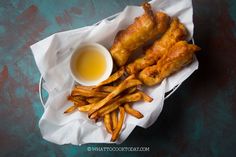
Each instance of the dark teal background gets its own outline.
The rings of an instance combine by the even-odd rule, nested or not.
[[[143,0],[72,0],[68,1],[62,0],[50,0],[46,1],[32,0],[0,0],[0,7],[0,124],[0,156],[9,156],[18,157],[28,156],[41,157],[48,156],[52,157],[57,156],[63,157],[84,156],[140,156],[183,157],[236,157],[236,57],[236,2],[233,0],[193,0],[195,31],[194,37],[196,42],[202,49],[197,56],[200,62],[199,70],[192,75],[165,103],[164,109],[155,124],[148,129],[136,128],[126,141],[118,146],[138,146],[149,147],[150,152],[88,152],[86,147],[97,146],[115,146],[117,145],[94,144],[89,144],[81,146],[64,145],[60,146],[43,140],[39,131],[38,122],[43,112],[43,109],[40,103],[38,93],[38,83],[40,75],[35,63],[29,46],[34,43],[56,32],[73,29],[85,26],[90,25],[104,18],[120,11],[127,5],[139,5]]]

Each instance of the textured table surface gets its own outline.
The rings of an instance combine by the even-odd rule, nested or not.
[[[193,0],[195,31],[194,37],[197,44],[202,47],[202,51],[197,55],[200,62],[199,70],[192,75],[166,102],[163,110],[160,116],[154,125],[147,129],[137,128],[134,131],[121,146],[129,146],[133,147],[138,146],[149,147],[150,152],[91,152],[87,151],[88,147],[116,146],[117,145],[89,144],[82,146],[65,145],[61,146],[45,141],[41,136],[38,126],[38,122],[43,112],[38,95],[38,83],[40,75],[35,63],[29,46],[34,43],[56,32],[73,29],[85,26],[90,25],[104,18],[120,11],[127,5],[133,4],[136,5],[140,4],[143,0],[72,0],[67,2],[62,0],[41,1],[35,0],[0,0],[0,117],[0,156],[32,156],[36,157],[51,156],[49,157],[58,156],[118,156],[122,155],[131,156],[167,156],[216,157],[224,156],[229,157],[236,155],[236,39],[236,2],[233,0],[228,1],[224,0]]]

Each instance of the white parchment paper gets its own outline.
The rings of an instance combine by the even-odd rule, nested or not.
[[[102,123],[102,122],[95,123],[88,119],[86,113],[77,112],[67,115],[63,114],[66,108],[67,108],[73,104],[67,100],[67,98],[73,85],[73,80],[69,72],[69,58],[73,50],[75,45],[84,42],[97,42],[110,49],[115,36],[118,31],[125,28],[133,22],[134,18],[143,14],[143,9],[138,6],[127,6],[116,18],[110,21],[104,19],[97,25],[89,26],[77,29],[54,34],[45,39],[34,44],[31,47],[37,66],[45,81],[44,87],[50,95],[44,107],[44,112],[39,123],[39,128],[44,139],[59,144],[66,144],[70,143],[76,145],[87,143],[110,143],[111,135],[107,133]],[[123,142],[130,134],[136,126],[147,128],[155,122],[161,111],[163,106],[165,93],[173,89],[177,85],[181,84],[186,79],[198,68],[198,62],[195,58],[194,62],[177,73],[164,80],[161,84],[144,90],[155,99],[150,103],[140,102],[136,103],[132,106],[144,114],[144,118],[140,119],[133,118],[132,116],[126,115],[125,123],[121,132],[121,135],[117,143]],[[192,5],[192,0],[154,0],[150,2],[154,11],[161,10],[173,17],[174,16],[179,17],[180,21],[185,24],[189,32],[189,39],[191,39],[193,34]]]

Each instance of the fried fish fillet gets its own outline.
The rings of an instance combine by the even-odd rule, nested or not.
[[[164,13],[160,12],[158,12],[154,14],[149,3],[145,3],[142,5],[145,12],[142,16],[136,18],[133,24],[129,25],[127,29],[119,31],[116,36],[114,40],[114,42],[110,50],[112,56],[114,60],[118,66],[122,66],[125,65],[128,60],[129,56],[137,49],[145,44],[146,42],[159,36],[165,32],[169,26],[169,23],[170,17]]]
[[[151,65],[153,65],[167,52],[169,48],[175,44],[177,42],[181,40],[184,40],[187,36],[187,31],[185,27],[177,18],[173,18],[172,20],[169,28],[162,37],[158,40],[145,52],[145,56],[142,57],[137,59],[126,67],[126,71],[130,74],[134,74]]]
[[[185,41],[180,41],[175,44],[175,45],[171,47],[167,53],[163,55],[163,57],[158,61],[156,65],[150,66],[146,68],[139,73],[139,79],[145,84],[149,86],[152,86],[158,84],[164,79],[173,73],[179,70],[192,61],[195,52],[200,50],[201,49],[197,46],[192,44],[189,44]]]

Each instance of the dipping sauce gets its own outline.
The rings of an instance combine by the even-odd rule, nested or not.
[[[75,72],[78,78],[79,77],[84,80],[91,81],[97,80],[105,73],[106,69],[106,60],[104,55],[97,49],[93,47],[83,47],[85,48],[78,50],[80,51],[79,54],[76,59]]]

